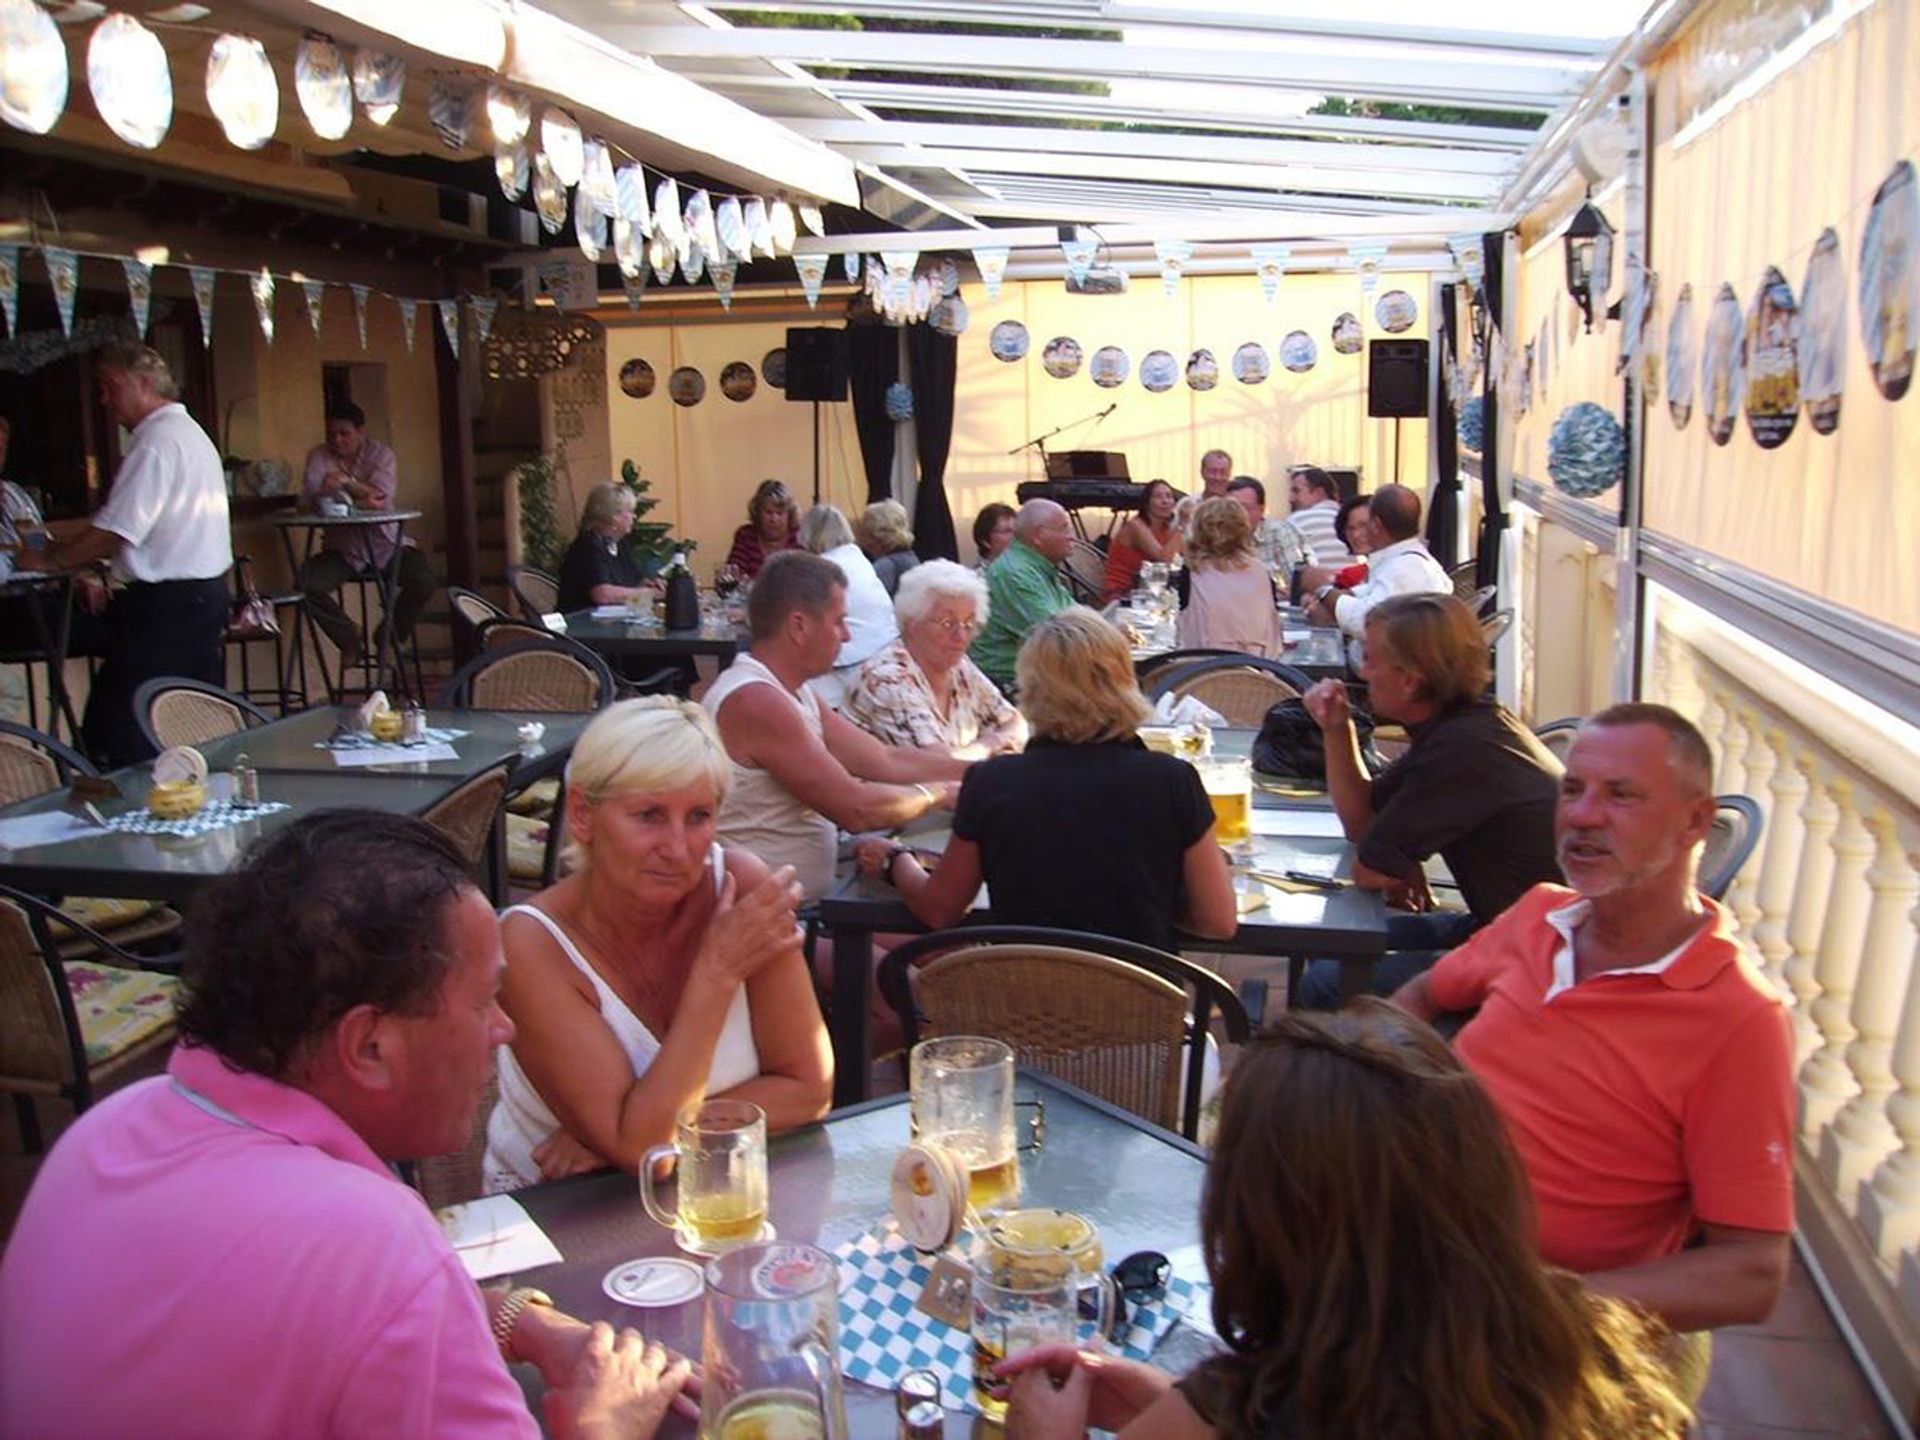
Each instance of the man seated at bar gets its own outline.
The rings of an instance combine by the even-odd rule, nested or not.
[[[497,1001],[505,969],[495,915],[450,844],[426,823],[373,811],[319,813],[279,832],[202,892],[189,921],[180,1032],[166,1075],[135,1083],[82,1115],[44,1161],[0,1265],[0,1434],[41,1437],[514,1436],[540,1435],[506,1360],[530,1362],[548,1382],[547,1419],[555,1436],[650,1436],[688,1377],[688,1365],[636,1335],[566,1317],[538,1290],[478,1290],[430,1210],[388,1170],[389,1162],[456,1151],[467,1143],[496,1049],[514,1034]]]
[[[1403,485],[1387,484],[1373,493],[1368,506],[1377,548],[1369,556],[1369,578],[1348,592],[1338,591],[1335,571],[1324,565],[1308,565],[1298,573],[1302,597],[1313,597],[1309,612],[1334,623],[1353,641],[1362,638],[1371,608],[1391,595],[1423,593],[1452,594],[1451,580],[1420,539],[1421,503],[1418,495]]]
[[[1740,942],[1730,913],[1696,889],[1697,866],[1715,814],[1710,751],[1693,723],[1665,706],[1622,703],[1585,721],[1569,755],[1555,813],[1559,858],[1568,886],[1539,885],[1473,938],[1395,994],[1394,1001],[1420,1017],[1478,1009],[1456,1040],[1461,1056],[1492,1093],[1520,1153],[1536,1201],[1543,1258],[1584,1275],[1589,1290],[1633,1302],[1681,1332],[1762,1321],[1771,1311],[1787,1278],[1794,1214],[1795,1097],[1791,1033],[1783,1002]]]
[[[106,656],[92,683],[83,723],[84,746],[105,768],[130,764],[154,755],[134,715],[133,696],[143,680],[172,675],[219,684],[224,682],[223,634],[230,608],[226,577],[233,564],[226,476],[217,448],[177,399],[178,390],[164,357],[146,345],[122,341],[103,346],[94,361],[99,398],[110,419],[133,434],[106,501],[83,533],[51,550],[21,552],[16,563],[21,570],[58,570],[110,560],[122,587],[111,595],[83,582],[79,600],[88,611],[99,610],[98,623],[75,628],[95,632],[83,647]]]
[[[1018,651],[1028,634],[1041,621],[1075,603],[1058,569],[1070,552],[1073,538],[1072,524],[1067,511],[1053,500],[1036,499],[1025,502],[1016,513],[1014,542],[988,567],[989,610],[986,624],[974,640],[969,654],[982,671],[1005,691],[1012,688]]]
[[[380,512],[393,509],[397,485],[396,457],[391,448],[366,436],[364,411],[352,402],[338,402],[326,412],[326,442],[312,449],[306,459],[301,497],[302,508],[314,510],[322,499],[341,502],[358,511]],[[355,527],[329,532],[319,553],[303,563],[298,580],[313,620],[341,652],[343,664],[354,664],[364,652],[363,636],[337,600],[336,593],[349,578],[386,572],[395,555],[395,525]],[[440,582],[424,555],[409,539],[400,556],[389,636],[397,647],[405,643]]]
[[[834,881],[840,828],[854,832],[895,828],[936,808],[950,808],[967,763],[937,752],[884,745],[823,703],[806,682],[831,670],[846,638],[847,587],[843,573],[832,561],[805,551],[789,551],[770,557],[748,596],[749,652],[738,656],[710,687],[702,703],[715,722],[734,769],[732,783],[721,806],[717,839],[756,855],[771,867],[792,866],[808,900],[819,897]]]
[[[1302,699],[1322,732],[1328,787],[1346,836],[1356,847],[1354,878],[1362,888],[1383,890],[1397,910],[1388,916],[1388,956],[1375,967],[1375,991],[1386,995],[1501,913],[1536,884],[1559,880],[1553,820],[1561,767],[1535,736],[1496,701],[1483,696],[1490,678],[1488,653],[1471,609],[1451,595],[1407,595],[1385,599],[1369,614],[1361,672],[1374,715],[1406,726],[1412,741],[1404,756],[1371,777],[1363,761],[1344,683],[1322,679]],[[1340,962],[1323,959],[1310,964],[1297,1002],[1310,1008],[1333,1008],[1340,1002]],[[1443,855],[1466,909],[1437,909],[1423,866],[1435,854]]]

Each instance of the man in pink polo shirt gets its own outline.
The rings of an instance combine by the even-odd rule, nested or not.
[[[1762,1320],[1771,1312],[1786,1278],[1793,1218],[1794,1098],[1790,1030],[1782,1001],[1739,942],[1729,913],[1695,889],[1697,863],[1714,815],[1710,752],[1692,723],[1664,706],[1631,704],[1605,710],[1584,723],[1567,762],[1555,819],[1560,866],[1571,888],[1541,884],[1393,998],[1422,1018],[1478,1008],[1456,1045],[1502,1111],[1534,1192],[1544,1258],[1583,1274],[1591,1289],[1637,1303],[1681,1332]]]
[[[539,1433],[504,1359],[527,1361],[544,1375],[549,1433],[565,1437],[649,1437],[687,1379],[688,1365],[634,1334],[565,1317],[535,1290],[484,1294],[471,1282],[428,1208],[390,1173],[386,1161],[452,1152],[466,1143],[495,1048],[513,1035],[496,997],[504,967],[494,915],[450,845],[424,822],[367,811],[329,811],[284,830],[201,896],[189,925],[181,1037],[165,1076],[135,1084],[89,1110],[55,1146],[41,1170],[0,1263],[0,1435],[39,1437],[535,1437]]]

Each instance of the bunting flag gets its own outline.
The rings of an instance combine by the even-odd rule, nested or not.
[[[649,242],[647,250],[649,264],[656,282],[663,286],[671,283],[674,271],[675,253],[672,243],[657,231]]]
[[[189,266],[189,275],[203,334],[203,346],[210,348],[213,323],[213,306],[216,271],[209,267]]]
[[[249,277],[250,287],[261,329],[269,345],[274,341],[275,321],[273,306],[275,289],[275,281],[270,271],[264,268],[259,272]]]
[[[368,336],[367,304],[370,292],[369,287],[363,284],[353,284],[351,288],[355,306],[357,326],[360,346],[363,351],[367,348]]]
[[[1084,282],[1097,252],[1098,240],[1071,240],[1062,242],[1062,249],[1070,279],[1077,285]]]
[[[1193,250],[1191,242],[1176,240],[1156,240],[1154,244],[1155,252],[1160,265],[1163,287],[1168,298],[1175,295]]]
[[[1378,286],[1379,266],[1386,256],[1386,246],[1349,246],[1349,253],[1359,275],[1363,294],[1370,296]],[[1364,327],[1367,318],[1363,315],[1361,319]]]
[[[1290,247],[1285,245],[1258,245],[1251,248],[1251,253],[1263,295],[1268,304],[1274,303],[1290,254]]]
[[[858,284],[861,279],[863,259],[862,255],[856,252],[848,252],[843,255],[843,269],[847,279],[851,283]]]
[[[491,297],[471,297],[468,302],[474,321],[477,341],[482,345],[487,342],[499,301]]]
[[[15,245],[0,245],[0,308],[5,310],[9,337],[17,336],[17,313],[19,276],[18,267],[19,247]]]
[[[42,252],[56,301],[63,332],[70,337],[77,294],[77,257],[73,251],[48,247]]]
[[[615,176],[615,219],[624,219],[636,233],[643,236],[651,229],[651,216],[647,198],[644,169],[636,163],[620,167]]]
[[[144,340],[148,333],[152,294],[152,266],[136,258],[126,257],[122,261],[128,289],[130,306],[139,336]]]
[[[688,284],[697,285],[703,277],[707,262],[707,253],[700,245],[694,244],[682,264],[682,273]]]
[[[579,257],[562,255],[541,263],[536,272],[541,286],[551,297],[556,308],[563,311],[592,308],[597,299],[597,277],[595,267]]]
[[[622,280],[627,302],[631,309],[637,309],[641,306],[642,296],[647,280],[648,269],[644,265],[630,276],[622,271]]]
[[[757,196],[748,198],[743,208],[743,216],[751,251],[765,258],[775,258],[778,253],[767,203],[763,198]]]
[[[643,241],[640,229],[623,217],[616,217],[612,223],[613,246],[617,265],[623,277],[629,279],[644,272],[646,265],[646,245]]]
[[[1010,252],[1007,246],[983,246],[973,248],[971,252],[985,289],[987,301],[991,303],[997,300],[1006,272]]]
[[[810,309],[816,309],[828,263],[828,257],[823,254],[803,253],[792,257]]]
[[[460,354],[460,320],[459,301],[456,297],[435,300],[442,328],[453,356],[457,360]]]
[[[724,310],[730,311],[735,280],[739,261],[730,258],[713,260],[709,267],[712,283]]]
[[[418,300],[401,298],[396,300],[400,311],[403,335],[409,357],[414,353],[417,322]]]
[[[324,295],[326,287],[325,282],[303,278],[300,282],[305,299],[309,317],[316,341],[320,340],[322,329]]]
[[[895,250],[881,253],[880,259],[888,278],[897,284],[903,281],[910,282],[915,264],[918,258],[918,252],[914,250]]]

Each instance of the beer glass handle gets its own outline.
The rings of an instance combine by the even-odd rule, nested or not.
[[[1028,1140],[1016,1147],[1021,1151],[1038,1151],[1043,1148],[1046,1135],[1045,1108],[1044,1099],[1036,1097],[1030,1100],[1018,1100],[1014,1102],[1015,1109],[1032,1109],[1034,1113],[1028,1125]],[[1020,1128],[1016,1125],[1016,1134]]]
[[[814,1382],[824,1430],[824,1440],[848,1440],[843,1409],[836,1401],[836,1359],[816,1340],[806,1340],[796,1347],[796,1351],[808,1369]]]
[[[1089,1287],[1097,1296],[1097,1317],[1095,1323],[1095,1342],[1091,1348],[1098,1351],[1104,1348],[1106,1342],[1119,1343],[1121,1337],[1114,1333],[1116,1316],[1122,1313],[1123,1299],[1118,1281],[1110,1274],[1101,1274],[1093,1278]]]
[[[646,1211],[655,1222],[670,1230],[678,1227],[678,1213],[666,1209],[660,1204],[654,1188],[655,1163],[671,1157],[677,1158],[677,1146],[670,1144],[652,1146],[642,1158],[638,1170],[640,1193]]]

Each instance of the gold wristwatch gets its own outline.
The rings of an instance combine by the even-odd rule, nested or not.
[[[509,1291],[492,1316],[492,1333],[504,1358],[511,1363],[516,1358],[511,1345],[512,1335],[520,1315],[529,1305],[554,1308],[554,1300],[543,1291],[528,1287],[517,1287]]]

